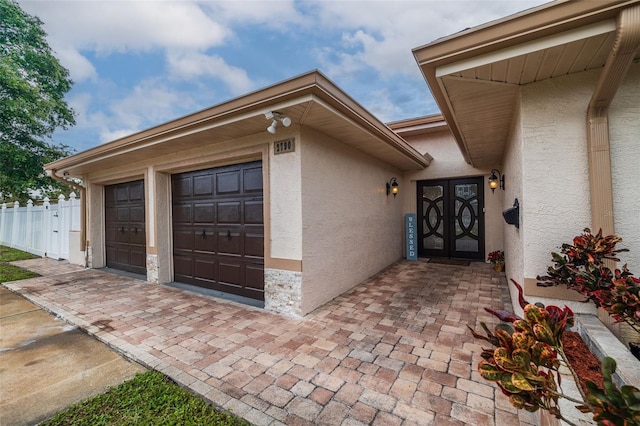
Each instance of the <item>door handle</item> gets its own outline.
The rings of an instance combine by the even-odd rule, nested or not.
[[[124,232],[124,227],[121,227],[120,233],[123,234],[124,234],[125,230]]]
[[[203,229],[201,235],[202,238],[205,239],[206,239],[206,231],[207,230]]]
[[[134,230],[134,235],[137,235],[138,231],[137,232],[137,227],[135,227]]]
[[[229,242],[232,238],[230,230],[228,230],[227,233],[226,237]]]

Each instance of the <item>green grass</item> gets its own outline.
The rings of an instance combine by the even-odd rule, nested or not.
[[[105,393],[75,404],[69,407],[41,425],[83,425],[92,426],[107,425],[111,426],[124,425],[176,425],[193,426],[197,425],[224,426],[251,426],[248,422],[223,412],[217,411],[203,399],[177,385],[161,373],[154,371],[149,371],[139,374],[133,379],[111,388]],[[39,275],[10,264],[8,262],[39,257],[0,245],[0,283],[34,277]]]
[[[57,414],[51,419],[41,424],[47,426],[70,425],[114,425],[210,425],[214,426],[231,425],[251,426],[248,422],[225,413],[219,412],[204,400],[177,385],[161,373],[153,371],[137,374],[135,378],[125,382],[118,386],[110,388],[107,392],[71,406],[64,411]]]
[[[25,279],[39,276],[38,274],[10,264],[8,262],[35,258],[39,257],[28,253],[4,246],[0,246],[0,283]]]

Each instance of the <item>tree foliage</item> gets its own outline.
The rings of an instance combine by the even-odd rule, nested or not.
[[[47,195],[55,195],[64,190],[63,186],[45,176],[42,168],[44,164],[68,155],[73,151],[69,147],[52,143],[49,139],[57,128],[65,129],[75,124],[74,113],[63,98],[73,85],[68,72],[58,61],[47,42],[41,20],[24,12],[13,0],[0,0],[0,198],[9,201],[17,200],[24,201],[29,197],[29,190],[40,190]]]

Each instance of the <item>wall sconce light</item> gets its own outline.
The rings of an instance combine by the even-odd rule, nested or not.
[[[505,188],[505,175],[501,174],[499,170],[495,169],[492,169],[490,177],[489,175],[488,181],[490,189],[494,192],[496,188],[500,187],[500,189],[504,190]],[[496,176],[496,172],[497,174],[499,176]]]
[[[389,182],[386,183],[386,194],[388,197],[390,193],[394,195],[394,199],[398,193],[399,189],[399,186],[396,178],[392,177]]]
[[[284,127],[289,127],[292,122],[290,118],[281,114],[280,112],[274,111],[270,111],[265,114],[265,118],[268,120],[272,120],[272,123],[267,127],[267,131],[272,134],[276,134],[276,127],[278,122],[281,122]]]

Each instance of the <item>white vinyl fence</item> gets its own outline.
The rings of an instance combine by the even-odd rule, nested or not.
[[[61,194],[56,203],[50,203],[49,198],[44,198],[42,205],[36,205],[30,200],[22,208],[17,200],[13,205],[2,204],[0,214],[0,244],[41,256],[57,259],[69,259],[69,237],[70,231],[80,231],[80,199],[76,198],[75,193],[71,193],[68,200]]]

